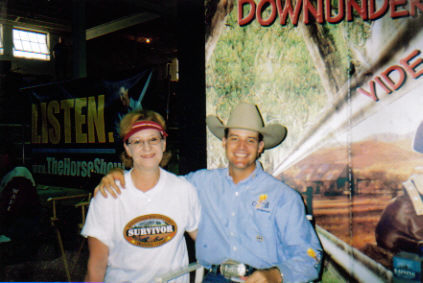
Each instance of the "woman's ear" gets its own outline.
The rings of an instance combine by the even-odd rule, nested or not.
[[[125,151],[127,155],[127,156],[132,158],[132,155],[131,155],[129,147],[126,143],[125,141],[124,144],[123,143]]]
[[[166,138],[164,138],[162,148],[163,152],[167,151],[166,150]]]

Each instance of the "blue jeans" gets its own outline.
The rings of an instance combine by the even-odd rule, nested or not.
[[[202,282],[205,283],[230,283],[234,281],[229,280],[222,276],[224,275],[213,273],[214,272],[210,272],[206,274]]]

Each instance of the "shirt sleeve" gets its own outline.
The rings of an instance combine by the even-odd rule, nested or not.
[[[113,247],[112,234],[112,228],[113,226],[111,222],[112,216],[112,211],[113,203],[108,203],[114,198],[105,198],[100,194],[99,194],[91,200],[85,224],[80,234],[85,237],[93,237],[99,240],[107,246],[108,246],[109,250]]]
[[[199,169],[201,170],[194,171],[182,176],[184,178],[194,186],[197,190],[201,189],[201,186],[199,186],[203,183],[204,185],[204,176],[203,172],[207,170],[205,169]]]
[[[309,220],[306,218],[304,204],[299,195],[296,192],[290,201],[285,201],[277,208],[276,221],[278,228],[280,247],[279,254],[280,262],[277,266],[283,275],[284,282],[309,282],[318,278],[320,273],[322,256],[322,250],[320,242]],[[288,211],[290,217],[286,217]]]
[[[187,184],[189,185],[188,200],[188,205],[189,209],[188,218],[187,231],[190,232],[197,230],[199,225],[201,214],[201,208],[196,189],[191,184]]]

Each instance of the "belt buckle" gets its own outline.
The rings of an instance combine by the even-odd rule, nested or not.
[[[232,260],[228,260],[219,265],[221,266],[219,268],[221,274],[227,279],[228,279],[239,282],[243,282],[244,281],[239,281],[235,279],[240,279],[241,276],[245,276],[247,272],[247,267],[245,264]]]

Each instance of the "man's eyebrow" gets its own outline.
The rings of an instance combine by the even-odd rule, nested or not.
[[[258,140],[259,138],[260,137],[252,136],[248,136],[245,138],[250,139],[254,139]],[[239,135],[235,134],[228,134],[228,137],[241,137]]]

